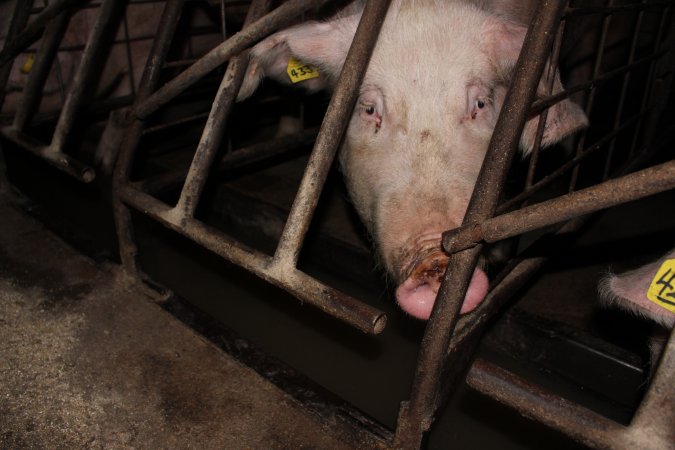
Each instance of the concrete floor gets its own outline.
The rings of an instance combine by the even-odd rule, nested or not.
[[[222,352],[156,305],[113,266],[99,265],[80,255],[33,220],[5,202],[0,204],[0,343],[0,448],[280,448],[352,448],[334,432],[300,408],[291,398],[249,369]]]

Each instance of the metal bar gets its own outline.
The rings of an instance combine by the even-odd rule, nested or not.
[[[8,42],[0,54],[0,66],[3,66],[13,60],[19,53],[37,40],[48,23],[55,18],[61,13],[67,9],[88,0],[55,0],[47,7],[21,31],[15,38]],[[30,1],[32,6],[32,0],[17,0],[17,4],[21,4],[25,1]]]
[[[291,267],[295,267],[303,240],[309,226],[326,178],[332,164],[350,115],[353,110],[367,66],[391,0],[369,0],[366,5],[325,116],[313,150],[287,220],[275,254],[275,263]]]
[[[9,126],[0,129],[0,134],[22,148],[37,156],[58,169],[85,183],[91,182],[95,177],[95,173],[92,168],[61,152],[44,145],[36,140],[16,130]]]
[[[541,144],[548,115],[548,108],[540,114],[532,152],[530,156],[530,162],[526,179],[526,189],[530,188],[533,184],[538,161],[539,153],[541,150]],[[558,61],[562,45],[562,39],[566,22],[562,21],[557,31],[552,54],[549,59],[549,69],[547,75],[546,95],[549,96],[551,95],[558,67]]]
[[[96,65],[104,47],[109,41],[119,21],[124,0],[104,0],[95,24],[88,38],[87,44],[71,84],[59,117],[50,146],[54,150],[62,151],[68,136],[73,128],[77,114],[83,107],[85,100],[85,96],[94,81],[97,70]]]
[[[658,367],[642,402],[629,426],[623,426],[587,409],[574,404],[558,396],[545,392],[540,388],[492,364],[480,359],[475,361],[467,376],[466,382],[473,388],[517,410],[522,414],[568,435],[574,439],[587,445],[599,448],[624,448],[637,449],[672,448],[675,438],[672,427],[675,422],[675,391],[673,387],[675,380],[675,331],[672,330]]]
[[[70,19],[71,12],[66,10],[47,26],[38,50],[35,55],[35,60],[25,85],[24,91],[20,102],[18,105],[13,123],[13,127],[18,131],[23,131],[38,107],[42,91],[58,51],[58,46],[64,35]]]
[[[567,98],[576,93],[590,88],[599,86],[602,83],[631,71],[644,64],[650,63],[663,57],[668,51],[664,49],[653,54],[639,59],[631,64],[625,65],[619,68],[605,73],[584,83],[569,87],[565,90],[544,99],[538,100],[534,102],[530,110],[530,115],[534,115],[538,114],[546,108]]]
[[[629,433],[633,440],[645,444],[645,436],[648,436],[648,443],[651,448],[667,448],[675,444],[675,433],[672,428],[675,423],[675,374],[675,328],[671,333],[656,371],[652,379],[648,390],[629,427]]]
[[[626,72],[623,77],[621,92],[619,98],[619,103],[616,109],[614,121],[613,129],[617,129],[620,125],[626,97],[627,91],[629,84],[631,72]],[[630,64],[634,62],[640,30],[643,19],[644,11],[640,9],[633,32],[633,36],[629,53],[628,62]],[[609,179],[610,175],[611,165],[617,140],[612,138],[607,154],[603,171],[603,180]],[[643,0],[644,4],[647,0]]]
[[[215,169],[216,173],[245,166],[278,156],[301,147],[311,145],[315,140],[319,129],[313,128],[294,135],[273,139],[229,152],[225,154]],[[184,171],[174,171],[155,178],[134,183],[134,186],[146,193],[156,194],[180,187],[188,174]]]
[[[319,7],[329,0],[289,0],[264,17],[234,35],[229,39],[215,48],[152,95],[134,108],[134,115],[140,119],[144,119],[189,87],[208,73],[235,55],[243,51],[264,37],[287,24],[296,17],[313,7]]]
[[[675,160],[652,167],[553,199],[530,206],[477,223],[462,226],[443,234],[443,246],[446,252],[452,253],[473,247],[480,242],[492,243],[510,237],[613,206],[675,188]]]
[[[145,135],[163,131],[167,129],[198,121],[208,118],[209,113],[201,113],[175,120],[169,122],[163,123],[150,127],[146,127],[143,131],[143,135]]]
[[[33,2],[33,0],[28,0],[24,1],[17,1],[12,16],[10,25],[3,49],[0,55],[9,49],[12,42],[25,26],[28,20]],[[10,76],[12,67],[12,60],[8,60],[7,62],[0,62],[0,109],[3,105],[6,91],[6,86]]]
[[[607,37],[612,16],[610,15],[605,15],[603,19],[601,36],[596,48],[596,56],[593,71],[591,78],[593,81],[597,78],[600,72],[600,66],[604,54]],[[589,117],[592,110],[595,98],[596,90],[595,88],[591,88],[586,100],[585,111],[586,117]],[[580,163],[573,168],[568,188],[568,191],[573,191],[576,187],[577,182],[580,169]],[[576,152],[576,156],[579,156],[583,150],[586,141],[587,131],[583,130],[580,138],[577,144]],[[613,0],[609,0],[609,8],[614,4]]]
[[[172,208],[148,195],[127,186],[120,188],[118,193],[123,201],[171,229],[185,236],[227,260],[242,267],[269,282],[291,293],[303,302],[313,305],[328,314],[366,333],[377,334],[383,330],[386,324],[386,315],[382,312],[317,281],[309,276],[297,270],[290,271],[280,270],[273,262],[273,258],[249,248],[192,218],[181,218],[172,213]]]
[[[182,190],[174,212],[182,217],[193,217],[204,189],[211,166],[220,148],[231,110],[244,78],[248,63],[248,51],[244,51],[238,55],[230,59],[229,63],[219,87],[190,167]],[[248,26],[268,12],[272,2],[268,0],[254,0],[248,11],[244,26]]]
[[[137,249],[134,239],[130,212],[128,208],[119,198],[119,191],[128,181],[133,163],[134,152],[140,140],[144,124],[138,119],[131,119],[131,123],[127,127],[113,175],[113,210],[121,260],[124,268],[128,273],[141,274],[137,259]],[[160,79],[161,69],[171,47],[173,34],[174,34],[182,12],[184,0],[167,0],[162,15],[155,40],[147,60],[137,94],[136,101],[137,103],[149,97],[156,88]]]
[[[564,6],[564,1],[540,1],[525,39],[515,70],[513,82],[507,94],[467,211],[464,223],[480,222],[493,215],[496,208],[506,174],[517,148],[530,106],[535,97],[537,86],[546,62],[546,57],[551,47],[555,34],[551,32],[559,22]],[[449,263],[422,341],[410,401],[400,412],[395,444],[403,448],[418,448],[424,433],[430,426],[439,401],[441,375],[447,362],[445,357],[457,320],[462,302],[481,249],[480,245],[460,253],[451,255]],[[464,348],[464,355],[473,353],[471,348]],[[453,379],[445,379],[444,383],[453,383]]]
[[[599,140],[594,144],[586,149],[578,155],[569,160],[552,172],[527,189],[500,205],[496,212],[502,214],[513,209],[522,202],[543,188],[549,185],[573,168],[581,161],[591,156],[604,147],[606,143],[611,141],[622,132],[631,126],[647,113],[647,111],[642,111],[629,119],[619,127]]]
[[[626,448],[641,449],[646,448],[637,442],[631,442],[636,446],[627,446],[628,442],[621,438],[625,433],[625,427],[585,408],[579,406],[561,397],[549,393],[501,368],[481,359],[477,359],[469,371],[466,380],[469,386],[493,398],[502,403],[514,408],[524,415],[562,432],[585,445],[603,448]],[[648,448],[669,448],[667,447],[651,446]]]

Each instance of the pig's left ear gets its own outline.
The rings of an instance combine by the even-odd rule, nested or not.
[[[268,77],[285,84],[295,84],[312,92],[331,88],[336,82],[345,60],[359,21],[360,13],[332,19],[326,22],[307,22],[273,34],[253,47],[250,54],[250,62],[241,88],[237,100],[240,101],[250,96],[257,88],[263,78]]]
[[[486,35],[488,52],[493,61],[497,64],[498,77],[505,83],[509,83],[524,40],[527,29],[522,26],[501,18],[491,18]],[[584,112],[579,106],[568,99],[564,99],[549,108],[542,140],[542,147],[553,145],[573,133],[588,126],[588,120]],[[526,122],[520,142],[520,147],[525,156],[533,150],[535,138],[539,120],[539,116],[534,116]],[[564,90],[557,70],[555,71],[553,83],[552,94],[556,94]],[[543,98],[547,93],[547,83],[544,75],[537,88],[537,98]],[[548,73],[548,64],[543,73]]]

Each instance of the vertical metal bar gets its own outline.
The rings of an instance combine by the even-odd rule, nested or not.
[[[144,125],[141,120],[135,119],[128,125],[124,140],[120,149],[120,154],[115,167],[113,178],[113,209],[121,260],[124,267],[128,272],[140,273],[136,258],[137,250],[134,239],[130,212],[128,208],[119,198],[120,190],[128,181],[133,163],[133,154],[138,145]],[[148,98],[157,87],[159,82],[162,68],[172,44],[172,38],[177,26],[185,0],[167,0],[159,24],[156,36],[143,73],[136,99],[136,103]]]
[[[592,77],[593,80],[598,77],[602,60],[604,53],[607,36],[612,15],[608,14],[603,19],[603,24],[601,36],[596,51],[596,57]],[[585,111],[586,116],[589,117],[593,107],[596,90],[591,88],[586,104]],[[580,167],[580,164],[573,169],[568,189],[570,192],[574,190],[577,184]],[[585,144],[587,134],[585,130],[582,133],[577,145],[576,156],[579,156],[583,151]],[[608,7],[612,7],[615,0],[609,0]]]
[[[337,85],[325,116],[318,136],[280,239],[274,258],[277,265],[295,267],[303,240],[309,226],[326,178],[331,166],[358,95],[361,83],[391,0],[369,0],[366,5],[345,62]]]
[[[33,0],[18,1],[17,0],[4,46],[2,52],[3,53],[9,49],[16,37],[26,25],[30,16],[30,12],[33,4]],[[0,60],[0,109],[4,102],[6,87],[11,71],[13,64],[13,58],[5,60]]]
[[[616,130],[620,125],[627,90],[631,76],[631,71],[624,73],[621,91],[619,99],[619,103],[617,107],[613,126],[613,130]],[[638,14],[629,53],[628,65],[634,62],[640,30],[644,14],[644,9],[641,9]],[[603,172],[603,180],[606,180],[610,176],[611,164],[617,140],[612,138],[606,157]],[[642,4],[646,4],[646,0],[642,0]]]
[[[42,91],[57,54],[59,45],[64,35],[71,16],[71,12],[66,10],[47,26],[38,50],[35,55],[35,61],[26,82],[21,100],[18,106],[13,123],[13,127],[18,131],[23,131],[38,107]]]
[[[230,112],[242,83],[248,64],[248,50],[231,59],[221,82],[193,159],[179,199],[174,211],[182,217],[193,217],[197,207],[214,159],[220,149]],[[271,0],[254,0],[249,9],[244,27],[248,25],[267,13],[271,5]]]
[[[15,58],[18,54],[37,40],[47,24],[65,10],[78,4],[90,0],[55,0],[48,6],[32,21],[26,26],[21,28],[21,33],[15,36],[15,38],[7,42],[4,49],[0,53],[0,66],[3,66]],[[23,8],[25,4],[30,4],[32,8],[33,0],[17,0],[17,4]]]
[[[533,184],[537,166],[539,153],[541,149],[541,143],[548,115],[548,109],[545,109],[540,116],[533,146],[533,150],[530,156],[530,162],[526,179],[526,189],[529,189]],[[552,54],[549,60],[549,68],[547,78],[546,95],[549,96],[551,95],[558,67],[558,60],[562,45],[562,39],[566,22],[563,20],[559,26]]]
[[[529,109],[535,97],[536,89],[555,35],[552,31],[559,23],[565,5],[563,0],[545,0],[540,2],[524,42],[516,68],[512,85],[508,92],[468,208],[464,223],[480,222],[494,214],[509,166],[516,151]],[[395,445],[402,448],[418,448],[424,434],[430,427],[440,400],[441,376],[447,363],[446,353],[459,315],[459,311],[482,246],[478,245],[472,249],[451,255],[447,270],[423,337],[412,389],[410,402],[402,406],[395,438]],[[463,359],[472,352],[473,348],[464,348],[460,354]],[[454,376],[461,374],[461,367],[453,367]],[[456,379],[444,379],[444,383],[453,383]]]
[[[245,50],[259,40],[286,24],[305,11],[313,7],[319,7],[329,0],[289,0],[265,16],[236,34],[201,58],[191,66],[165,85],[142,103],[136,105],[133,112],[137,117],[142,119],[146,118],[162,106],[174,98],[211,71],[235,55]]]
[[[132,53],[130,39],[128,23],[128,19],[127,17],[129,12],[128,9],[130,5],[128,5],[127,9],[124,13],[122,19],[123,23],[125,51],[127,57],[129,84],[131,94],[135,99],[136,93],[136,89],[134,75],[135,74],[134,69]]]
[[[673,26],[671,17],[672,8],[666,6],[661,17],[661,21],[657,35],[654,43],[653,52],[656,53],[661,46],[669,45],[662,41],[666,32],[666,27],[669,23],[671,27],[671,36],[675,35],[675,26]],[[654,107],[651,115],[647,119],[647,126],[643,138],[643,147],[648,146],[651,142],[656,131],[656,126],[659,118],[658,115],[665,104],[665,99],[659,99],[661,108]],[[647,109],[649,101],[655,93],[652,90],[654,86],[656,67],[656,61],[652,60],[650,63],[647,79],[647,86],[644,90],[643,98],[641,104],[641,110]],[[638,123],[634,132],[629,155],[630,158],[634,157],[641,128],[645,120],[641,118]],[[671,47],[670,51],[671,53],[670,62],[672,63],[674,59],[672,55],[675,51]]]
[[[69,134],[72,130],[77,115],[84,103],[86,94],[94,81],[97,70],[96,65],[106,43],[109,43],[118,21],[121,8],[126,0],[104,0],[94,27],[90,34],[77,71],[69,88],[50,146],[50,151],[61,151]]]

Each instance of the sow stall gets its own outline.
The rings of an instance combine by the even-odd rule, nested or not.
[[[472,359],[489,322],[547,261],[548,243],[583,227],[589,213],[675,188],[675,166],[668,146],[673,146],[671,97],[674,33],[671,1],[584,2],[540,1],[530,28],[463,226],[445,233],[443,244],[451,259],[430,321],[426,324],[409,399],[402,402],[395,431],[371,423],[371,432],[356,433],[356,447],[419,448],[438,410],[464,377],[470,386],[509,405],[526,415],[593,447],[667,448],[672,442],[675,343],[671,335],[649,387],[629,425],[623,425],[543,389],[484,358]],[[379,335],[387,324],[387,315],[379,308],[345,293],[298,267],[301,253],[331,169],[389,1],[368,1],[342,73],[317,134],[311,116],[312,106],[285,92],[263,93],[252,112],[233,104],[247,66],[247,49],[264,37],[334,2],[289,0],[274,7],[272,1],[234,2],[192,2],[169,0],[163,3],[161,16],[140,84],[122,102],[105,101],[104,115],[112,110],[98,138],[118,156],[112,179],[112,202],[121,262],[127,272],[152,282],[141,265],[132,214],[148,217],[327,314],[367,334]],[[272,252],[257,250],[215,227],[199,209],[209,185],[238,169],[276,162],[309,142],[314,142],[291,206]],[[98,170],[72,156],[63,145],[72,130],[74,118],[85,108],[85,94],[95,75],[92,59],[111,38],[115,27],[105,25],[121,12],[124,2],[105,0],[100,6],[99,21],[89,38],[73,84],[68,90],[49,145],[38,143],[25,132],[47,70],[33,69],[12,125],[2,127],[3,137],[87,184]],[[526,119],[567,97],[575,97],[590,118],[591,127],[576,136],[565,158],[553,158],[539,151],[543,130],[542,123],[526,170],[513,169],[518,142]],[[4,67],[35,40],[50,18],[60,17],[46,28],[35,60],[49,69],[67,20],[66,9],[81,2],[54,1],[25,26],[32,5],[18,1],[7,42],[0,57]],[[586,75],[567,82],[564,92],[535,101],[535,91],[544,71],[553,70],[565,47],[566,30],[581,16],[598,28],[590,40],[591,54],[584,62]],[[190,3],[204,3],[209,11],[220,8],[220,32],[228,38],[197,60],[169,60],[181,35],[181,19]],[[485,245],[524,234],[513,257],[493,276],[488,299],[474,312],[461,318],[458,313],[470,276]],[[276,124],[263,117],[262,110],[293,111],[306,126],[282,137],[274,136]],[[215,73],[221,80],[206,114],[201,111],[202,104],[185,107],[186,99],[193,99],[196,85]],[[230,36],[225,30],[225,19],[234,6],[249,7],[241,31]],[[173,156],[166,149],[166,136],[189,140],[190,155]],[[652,153],[666,162],[636,171]],[[262,122],[231,125],[237,115]],[[181,127],[197,123],[200,132],[186,135]],[[129,35],[119,38],[131,62]],[[245,127],[265,130],[246,135]],[[165,136],[153,143],[155,133]],[[292,108],[279,107],[288,100]]]

